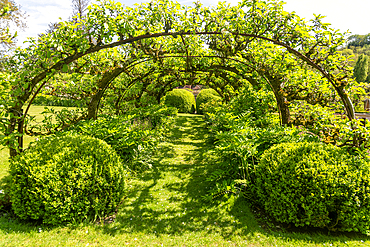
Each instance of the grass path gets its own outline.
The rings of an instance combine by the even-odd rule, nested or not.
[[[244,198],[232,198],[212,204],[203,201],[201,196],[206,194],[209,186],[206,181],[207,176],[214,168],[217,159],[212,152],[213,145],[209,140],[202,116],[184,114],[180,114],[168,137],[167,141],[160,144],[158,155],[154,159],[153,168],[144,172],[132,180],[129,185],[129,192],[113,223],[100,225],[94,224],[82,224],[78,226],[69,226],[49,228],[22,222],[15,221],[7,217],[0,217],[0,246],[368,246],[368,239],[360,235],[346,236],[332,236],[320,233],[291,233],[284,231],[267,231],[262,229],[247,206]]]
[[[255,222],[246,216],[247,208],[241,204],[237,205],[233,202],[225,202],[222,206],[217,205],[211,206],[203,201],[201,196],[206,194],[207,187],[206,176],[214,162],[211,151],[213,147],[208,140],[208,134],[202,116],[181,114],[168,137],[168,141],[160,145],[159,155],[152,170],[145,173],[131,184],[131,191],[125,206],[117,217],[117,222],[125,222],[122,228],[128,230],[136,237],[139,245],[147,243],[152,239],[159,244],[174,246],[214,246],[231,245],[236,242],[240,244],[250,242],[247,232],[253,232],[248,230],[248,226],[242,226],[247,222]],[[234,238],[238,235],[244,235],[244,239],[240,237]]]

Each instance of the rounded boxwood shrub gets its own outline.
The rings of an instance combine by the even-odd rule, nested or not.
[[[344,150],[331,145],[303,142],[305,143],[285,143],[276,145],[265,151],[261,158],[259,166],[256,170],[255,190],[259,203],[272,218],[279,222],[292,223],[296,226],[307,226],[325,228],[333,231],[337,230],[344,231],[358,231],[365,234],[370,234],[370,168],[369,161],[359,157],[350,156]]]
[[[221,101],[221,98],[215,90],[210,88],[211,89],[205,89],[201,90],[196,99],[196,110],[198,114],[203,114],[203,109],[202,104],[205,104],[212,101]]]
[[[195,99],[193,94],[187,90],[183,89],[174,89],[166,94],[164,101],[164,104],[168,106],[177,108],[180,113],[194,113],[195,111]]]
[[[10,165],[10,173],[12,180],[10,192],[13,210],[21,219],[41,221],[46,224],[57,225],[65,223],[73,223],[96,219],[109,215],[115,211],[123,198],[125,191],[125,181],[128,175],[115,151],[104,141],[91,137],[79,135],[66,136],[46,138],[39,141],[13,160]]]

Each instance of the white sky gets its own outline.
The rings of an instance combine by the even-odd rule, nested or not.
[[[370,33],[370,0],[285,0],[286,4],[284,9],[287,11],[294,11],[300,16],[309,20],[313,17],[313,13],[327,16],[323,22],[331,23],[333,28],[340,29],[342,33],[348,30],[354,34],[366,34]],[[58,21],[60,16],[65,21],[72,13],[71,0],[16,0],[14,1],[22,6],[22,10],[26,12],[28,16],[26,20],[28,28],[24,31],[18,32],[18,45],[22,46],[27,37],[36,37],[38,33],[42,33],[47,29],[49,23]],[[129,6],[136,2],[145,2],[140,0],[117,0],[120,2]],[[215,5],[219,1],[211,0],[200,0],[204,5]],[[190,5],[193,0],[177,0],[181,3]],[[234,5],[238,0],[226,0]]]

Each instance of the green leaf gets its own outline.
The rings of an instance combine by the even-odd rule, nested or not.
[[[66,73],[68,70],[68,65],[66,64],[64,64],[62,70],[62,72]]]

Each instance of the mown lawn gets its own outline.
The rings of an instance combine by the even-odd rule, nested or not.
[[[0,221],[0,246],[176,246],[370,246],[370,238],[359,234],[336,233],[329,234],[325,231],[294,231],[287,229],[270,229],[265,226],[263,219],[256,219],[253,212],[248,207],[244,198],[238,197],[216,201],[212,203],[205,202],[202,198],[210,186],[205,180],[218,161],[212,151],[213,145],[210,140],[201,115],[180,114],[175,125],[169,134],[166,142],[161,143],[152,169],[143,172],[133,179],[129,185],[129,190],[123,204],[118,211],[113,222],[109,219],[106,224],[90,223],[75,225],[55,227],[48,227],[41,224],[21,222],[11,215],[1,216]],[[5,175],[7,170],[6,157],[6,151],[1,152],[1,176]]]

